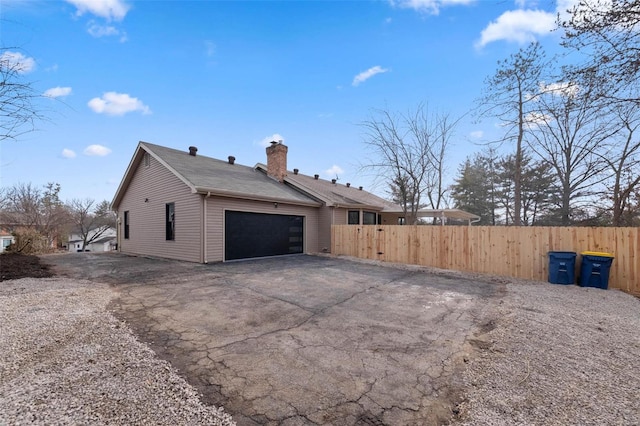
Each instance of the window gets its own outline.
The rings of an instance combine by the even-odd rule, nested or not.
[[[405,225],[406,221],[405,217],[398,217],[398,225]]]
[[[175,240],[175,203],[166,203],[166,240]]]
[[[150,166],[150,155],[149,153],[145,153],[143,159],[144,157],[144,167],[146,168]]]
[[[348,224],[351,225],[356,225],[360,224],[359,215],[359,211],[348,211]]]
[[[365,212],[367,211],[363,212],[363,224],[366,225],[373,225],[377,224],[377,214],[374,212]]]
[[[129,239],[130,234],[129,231],[129,226],[130,218],[129,211],[125,211],[124,214],[124,237],[125,239]]]

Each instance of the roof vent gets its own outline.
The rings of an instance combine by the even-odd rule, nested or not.
[[[298,175],[299,170],[300,169],[294,168],[293,173],[294,171],[294,175]]]
[[[189,155],[193,156],[197,156],[196,155],[198,148],[194,146],[190,146],[189,149]]]
[[[359,186],[359,190],[362,191],[363,189],[363,187],[361,186]]]
[[[317,174],[315,174],[314,177],[315,180],[318,180],[319,179],[319,175]]]
[[[351,184],[350,183],[346,183],[346,187],[350,187]]]
[[[228,163],[232,165],[236,163],[235,162],[236,158],[233,156],[229,156],[228,159]]]
[[[332,181],[332,184],[335,184],[337,180],[336,179],[332,179],[331,183]]]

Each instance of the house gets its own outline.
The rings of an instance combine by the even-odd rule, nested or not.
[[[117,233],[115,228],[109,228],[104,231],[100,229],[89,231],[88,236],[88,241],[95,237],[97,232],[102,232],[99,237],[87,244],[84,250],[94,252],[101,252],[110,251],[115,248],[117,239]],[[83,243],[83,237],[78,233],[73,233],[69,235],[68,242],[68,251],[73,252],[82,251]]]
[[[117,215],[117,245],[119,252],[162,257],[203,263],[288,254],[329,252],[331,244],[331,224],[398,224],[403,215],[399,207],[359,187],[322,179],[317,175],[310,176],[286,169],[288,147],[280,142],[273,142],[266,149],[266,164],[258,164],[254,167],[237,164],[231,155],[226,161],[198,155],[196,146],[182,151],[140,141],[111,204]]]
[[[5,252],[10,245],[15,243],[15,238],[9,230],[8,228],[0,226],[0,253]]]

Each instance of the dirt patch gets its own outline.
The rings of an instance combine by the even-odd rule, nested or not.
[[[32,255],[25,255],[17,253],[5,253],[0,256],[0,281],[10,280],[24,278],[46,278],[51,277],[54,275],[50,270],[49,265],[43,264],[38,256]]]

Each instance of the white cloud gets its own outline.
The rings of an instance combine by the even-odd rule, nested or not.
[[[489,24],[481,33],[480,39],[476,43],[476,48],[481,48],[494,41],[503,40],[515,42],[522,44],[535,40],[536,35],[546,35],[556,28],[556,14],[540,10],[515,10],[505,12],[494,21]]]
[[[43,95],[46,97],[52,98],[63,97],[67,96],[72,93],[72,88],[70,87],[61,87],[57,87],[51,88],[45,91]]]
[[[207,57],[213,57],[215,54],[217,45],[211,41],[207,40],[206,42],[205,40],[205,53]]]
[[[127,3],[122,0],[65,0],[69,3],[73,4],[77,9],[77,15],[80,16],[87,12],[96,16],[104,18],[110,21],[111,20],[121,21],[126,15],[130,7]]]
[[[334,178],[345,172],[344,171],[343,169],[337,165],[333,165],[332,167],[324,171],[325,175]]]
[[[96,38],[116,36],[120,36],[119,41],[123,42],[127,41],[127,36],[126,32],[120,30],[114,26],[110,25],[104,25],[97,23],[93,19],[87,24],[87,32],[92,36]]]
[[[76,157],[76,153],[72,150],[65,148],[64,150],[63,148],[61,155],[65,158],[71,159]]]
[[[265,137],[260,141],[259,145],[263,147],[268,147],[272,141],[280,142],[278,141],[280,141],[284,142],[284,137],[278,133],[274,133],[273,135]]]
[[[5,51],[0,56],[0,60],[3,64],[3,68],[8,68],[22,74],[28,73],[34,69],[36,64],[34,59],[26,56],[19,52]]]
[[[105,156],[111,153],[111,149],[101,145],[94,144],[87,146],[83,152],[83,153],[88,156]]]
[[[146,115],[152,113],[148,106],[138,99],[129,95],[115,92],[105,92],[101,98],[95,97],[88,102],[88,106],[96,113],[103,113],[108,115],[119,116],[131,112],[139,111]]]
[[[560,96],[570,97],[574,96],[579,92],[580,88],[577,84],[569,82],[560,82],[548,84],[542,82],[538,85],[540,86],[540,91],[545,93],[549,93]]]
[[[388,0],[393,6],[402,8],[413,9],[419,12],[431,14],[435,15],[439,14],[441,8],[444,7],[454,5],[467,5],[474,2],[476,0]]]
[[[484,132],[481,130],[476,130],[478,131],[474,131],[470,132],[469,136],[475,139],[480,139],[484,136]]]
[[[581,0],[557,0],[556,12],[560,15],[560,20],[565,20],[570,18],[568,11],[572,10],[577,6],[576,14],[572,14],[574,19],[581,20],[588,16],[593,9],[597,10],[602,8],[606,10],[610,8],[611,4],[611,0],[603,0],[597,3],[591,2],[588,3],[587,7],[578,7]]]
[[[362,72],[355,76],[352,83],[353,86],[357,86],[377,74],[384,73],[388,72],[390,70],[378,66],[374,66],[365,71]]]
[[[530,128],[533,129],[537,128],[546,123],[551,119],[549,116],[538,112],[530,112],[525,117],[525,125]]]
[[[103,25],[99,24],[94,21],[90,21],[88,24],[87,32],[94,37],[99,38],[99,37],[110,36],[118,35],[120,31],[113,26],[109,25]]]

